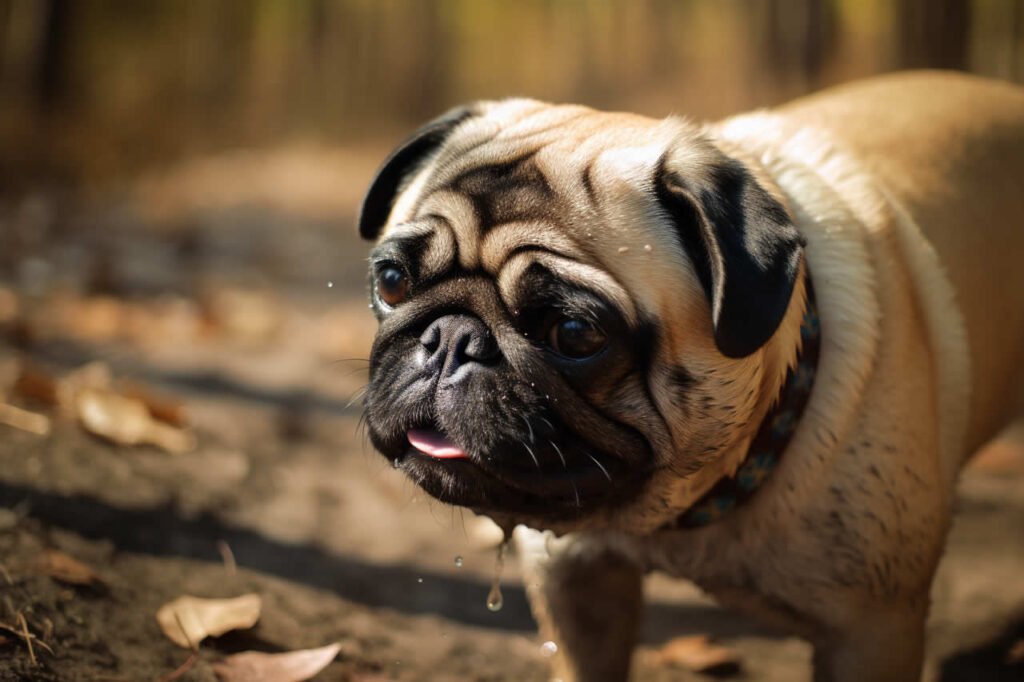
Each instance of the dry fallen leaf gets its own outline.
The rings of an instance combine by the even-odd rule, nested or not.
[[[322,670],[334,660],[340,649],[340,644],[335,643],[321,648],[274,654],[250,651],[230,656],[212,665],[214,671],[223,682],[300,682],[310,679]]]
[[[120,394],[126,397],[137,400],[143,403],[152,417],[157,420],[174,426],[181,427],[185,426],[187,422],[187,417],[184,404],[180,401],[166,395],[161,394],[143,385],[133,382],[126,382],[119,384]]]
[[[39,571],[61,582],[76,585],[90,585],[101,582],[100,578],[91,567],[76,559],[58,550],[45,550],[38,559],[37,566]]]
[[[677,665],[695,672],[722,676],[735,674],[740,671],[740,659],[733,651],[723,646],[714,644],[706,634],[675,638],[665,643],[658,652],[662,664]]]
[[[157,611],[156,618],[164,634],[182,648],[194,648],[207,636],[218,636],[235,629],[245,629],[254,626],[260,617],[261,599],[258,594],[247,594],[233,599],[206,599],[189,596],[183,596],[164,605]]]
[[[84,389],[78,393],[75,403],[78,417],[82,424],[89,432],[121,445],[152,444],[176,454],[191,451],[195,446],[194,437],[188,432],[154,420],[143,402],[108,391],[97,389]]]
[[[58,383],[54,376],[42,369],[24,362],[21,366],[12,390],[20,396],[52,407],[58,403]]]
[[[152,421],[148,411],[141,402],[109,392],[93,389],[85,389],[78,394],[76,401],[77,413],[84,426],[91,432],[120,444],[132,445],[144,442]]]
[[[7,403],[0,402],[0,423],[24,431],[44,436],[50,433],[50,419],[44,415],[28,411]]]
[[[56,390],[57,400],[62,410],[70,414],[77,414],[77,400],[80,394],[88,390],[108,391],[113,383],[113,373],[109,366],[99,361],[94,361],[77,368],[59,379]]]
[[[282,305],[269,293],[239,289],[219,289],[208,293],[204,302],[207,317],[217,330],[223,333],[233,340],[254,345],[270,341],[278,335],[284,325],[285,314]]]

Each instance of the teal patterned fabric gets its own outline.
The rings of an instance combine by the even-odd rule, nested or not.
[[[806,406],[814,383],[820,351],[820,325],[813,288],[807,280],[807,304],[801,328],[801,347],[796,363],[789,371],[775,406],[769,410],[752,442],[746,458],[733,476],[723,478],[706,494],[669,526],[677,528],[696,528],[712,523],[745,501],[757,491],[775,467],[794,433]]]

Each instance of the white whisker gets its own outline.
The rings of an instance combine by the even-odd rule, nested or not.
[[[539,461],[531,448],[524,441],[520,441],[530,455],[536,467],[540,469]]]
[[[564,469],[567,469],[567,463],[565,458],[562,452],[558,446],[553,441],[549,440],[549,442],[553,448],[554,448],[560,459]]]
[[[600,462],[600,461],[588,452],[584,454],[586,454],[600,469],[609,482],[611,482],[612,478],[607,470]]]
[[[348,409],[355,403],[361,400],[364,396],[368,388],[368,385],[365,385],[356,391],[355,391],[351,398],[346,404],[344,409]]]
[[[528,418],[522,417],[527,426],[529,434],[529,440],[531,443],[535,443],[535,436],[532,427]]]

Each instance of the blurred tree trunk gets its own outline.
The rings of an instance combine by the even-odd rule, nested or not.
[[[1011,67],[1011,77],[1018,82],[1024,79],[1024,63],[1022,45],[1024,42],[1024,3],[1020,2],[1015,2],[1011,5],[1013,28],[1012,34]]]
[[[835,12],[831,0],[763,0],[758,4],[759,10],[757,20],[753,21],[758,40],[761,67],[759,73],[770,73],[775,81],[774,86],[780,91],[774,94],[776,99],[786,99],[792,95],[815,89],[821,85],[821,74],[830,53],[831,44],[835,35]]]
[[[969,0],[903,0],[897,7],[897,34],[899,42],[897,52],[898,66],[902,68],[935,68],[964,69],[967,64],[971,14]]]
[[[436,115],[451,105],[446,88],[450,64],[451,48],[444,12],[450,11],[450,5],[441,3],[412,3],[408,12],[403,18],[406,38],[405,45],[395,45],[401,52],[402,76],[399,87],[391,95],[391,100],[398,111],[409,112],[414,120],[422,120]]]
[[[74,0],[46,0],[43,7],[44,17],[40,39],[34,90],[36,104],[41,113],[50,113],[61,108],[68,101],[70,81],[70,47],[75,8]]]

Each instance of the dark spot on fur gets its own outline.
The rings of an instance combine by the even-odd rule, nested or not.
[[[591,159],[584,168],[581,173],[581,183],[588,198],[591,204],[596,204],[596,199],[595,190],[593,185],[592,172],[595,160]]]
[[[459,175],[451,184],[449,189],[466,195],[472,203],[479,223],[480,233],[485,234],[496,226],[510,222],[548,218],[555,213],[550,205],[556,197],[548,181],[533,159],[536,153],[532,152],[520,158],[509,162],[472,169]]]
[[[685,368],[681,366],[675,366],[669,372],[667,381],[671,392],[671,400],[675,406],[683,409],[687,406],[691,392],[697,384],[696,378]]]
[[[681,366],[675,366],[670,371],[669,382],[673,389],[683,392],[688,391],[695,383],[695,377],[685,368]]]

